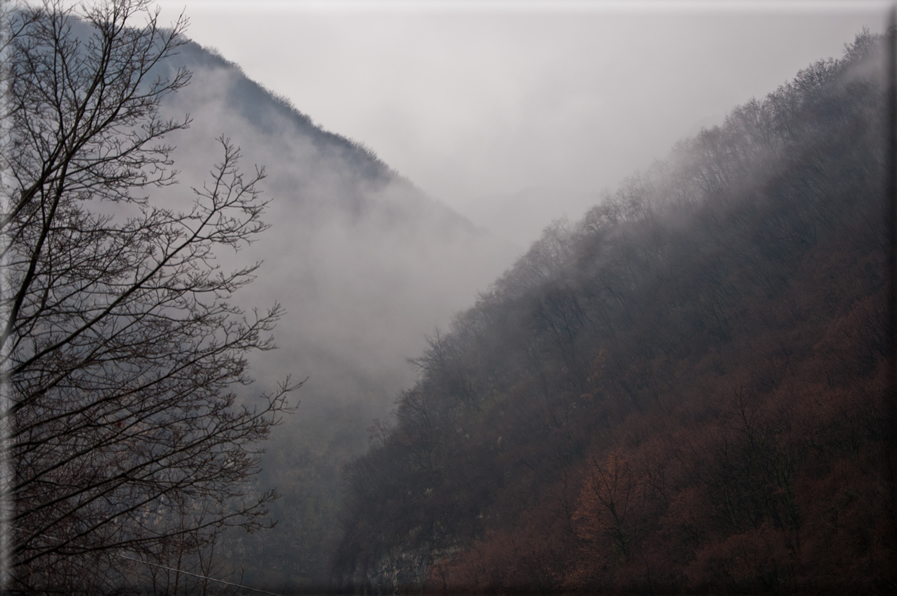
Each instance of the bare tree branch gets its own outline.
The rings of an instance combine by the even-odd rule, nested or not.
[[[75,13],[57,0],[46,0],[42,6],[10,12],[6,101],[9,143],[0,154],[0,168],[7,172],[0,211],[0,256],[5,264],[0,310],[0,361],[9,399],[2,414],[9,428],[10,493],[16,500],[9,524],[12,541],[12,585],[19,590],[105,591],[135,578],[120,567],[123,556],[164,565],[175,542],[179,558],[210,545],[223,527],[263,528],[272,492],[250,495],[248,481],[258,470],[259,445],[287,408],[286,395],[301,384],[284,383],[253,406],[234,389],[251,383],[246,358],[250,352],[274,349],[270,334],[282,312],[279,305],[248,315],[232,303],[233,293],[253,280],[259,264],[225,272],[214,260],[221,249],[240,249],[268,227],[260,219],[266,203],[259,198],[263,169],[245,176],[239,168],[240,152],[229,139],[219,138],[223,155],[204,186],[193,190],[185,212],[162,207],[153,197],[174,191],[176,175],[165,136],[188,127],[191,119],[165,120],[159,118],[160,100],[187,84],[191,75],[181,68],[166,78],[164,63],[183,44],[184,16],[164,30],[147,0],[109,0]]]

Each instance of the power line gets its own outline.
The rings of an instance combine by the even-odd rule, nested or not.
[[[210,577],[195,573],[179,569],[173,568],[163,565],[142,560],[136,558],[113,552],[108,552],[113,556],[148,566],[154,567],[173,572],[213,582],[243,589],[258,593],[265,594],[269,596],[281,596],[281,595],[263,590],[224,580]],[[62,539],[40,533],[39,536],[61,543]]]
[[[280,595],[270,592],[235,583],[198,574],[183,570],[173,568],[159,564],[145,561],[124,555],[112,553],[114,556],[141,564],[158,568],[218,583],[230,586],[236,587],[271,596],[280,596]]]

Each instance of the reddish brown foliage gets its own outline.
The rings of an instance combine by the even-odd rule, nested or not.
[[[446,393],[433,439],[439,463],[434,472],[448,498],[468,499],[477,474],[495,481],[477,494],[482,525],[455,520],[457,552],[431,569],[429,586],[497,594],[525,588],[543,590],[668,592],[810,592],[827,589],[887,590],[886,484],[882,459],[884,397],[887,376],[882,242],[874,220],[878,215],[874,146],[858,142],[856,122],[781,115],[807,102],[807,111],[855,100],[838,93],[809,100],[798,85],[745,108],[723,127],[686,143],[678,173],[689,183],[633,178],[574,231],[554,227],[467,317],[492,321],[466,337],[467,362],[489,361],[489,366],[465,368],[464,392],[437,385],[427,390]],[[732,156],[750,154],[737,127],[763,132],[771,144],[754,164]],[[825,74],[837,87],[836,64],[829,62],[804,75],[815,81]],[[553,497],[561,475],[566,479],[564,500]],[[770,112],[751,121],[752,110]],[[688,203],[698,188],[703,200]]]

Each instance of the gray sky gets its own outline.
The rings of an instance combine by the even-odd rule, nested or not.
[[[816,59],[838,56],[864,25],[874,32],[882,32],[885,2],[726,2],[722,3],[614,2],[525,3],[521,2],[357,2],[161,0],[163,22],[169,22],[184,8],[190,20],[188,36],[240,65],[248,76],[288,99],[324,128],[362,143],[434,197],[467,213],[473,201],[536,187],[588,194],[617,184],[623,177],[663,156],[675,141],[717,121],[733,106],[770,92]]]

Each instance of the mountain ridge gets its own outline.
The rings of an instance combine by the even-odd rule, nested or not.
[[[181,172],[181,187],[201,187],[202,177],[218,154],[217,137],[224,135],[241,148],[243,169],[265,165],[262,200],[270,200],[263,218],[272,225],[253,245],[236,254],[220,255],[222,265],[235,266],[262,262],[255,281],[241,290],[240,304],[245,310],[279,301],[287,310],[274,332],[279,349],[250,360],[250,372],[256,380],[251,392],[270,391],[286,372],[307,381],[297,393],[298,409],[272,434],[261,463],[257,490],[277,487],[283,497],[272,506],[272,518],[280,523],[265,536],[228,536],[218,548],[245,564],[247,582],[276,573],[284,585],[322,585],[329,580],[328,559],[323,555],[337,539],[340,468],[367,447],[367,430],[373,419],[389,419],[396,393],[415,380],[418,371],[406,361],[426,345],[426,334],[443,325],[511,262],[511,249],[404,178],[362,144],[320,127],[288,100],[271,93],[222,56],[188,40],[174,59],[163,65],[168,76],[182,66],[193,72],[190,85],[165,100],[163,117],[192,116],[190,129],[172,137],[175,161]]]
[[[333,563],[340,588],[391,593],[749,593],[888,592],[895,584],[887,569],[897,537],[888,508],[886,397],[890,365],[885,317],[888,309],[883,181],[888,162],[880,133],[884,126],[883,47],[887,40],[864,32],[846,47],[843,59],[817,61],[767,97],[735,107],[721,124],[677,144],[667,159],[631,176],[576,222],[551,224],[527,252],[417,358],[422,377],[400,396],[395,426],[379,429],[368,453],[347,467],[346,529]]]

